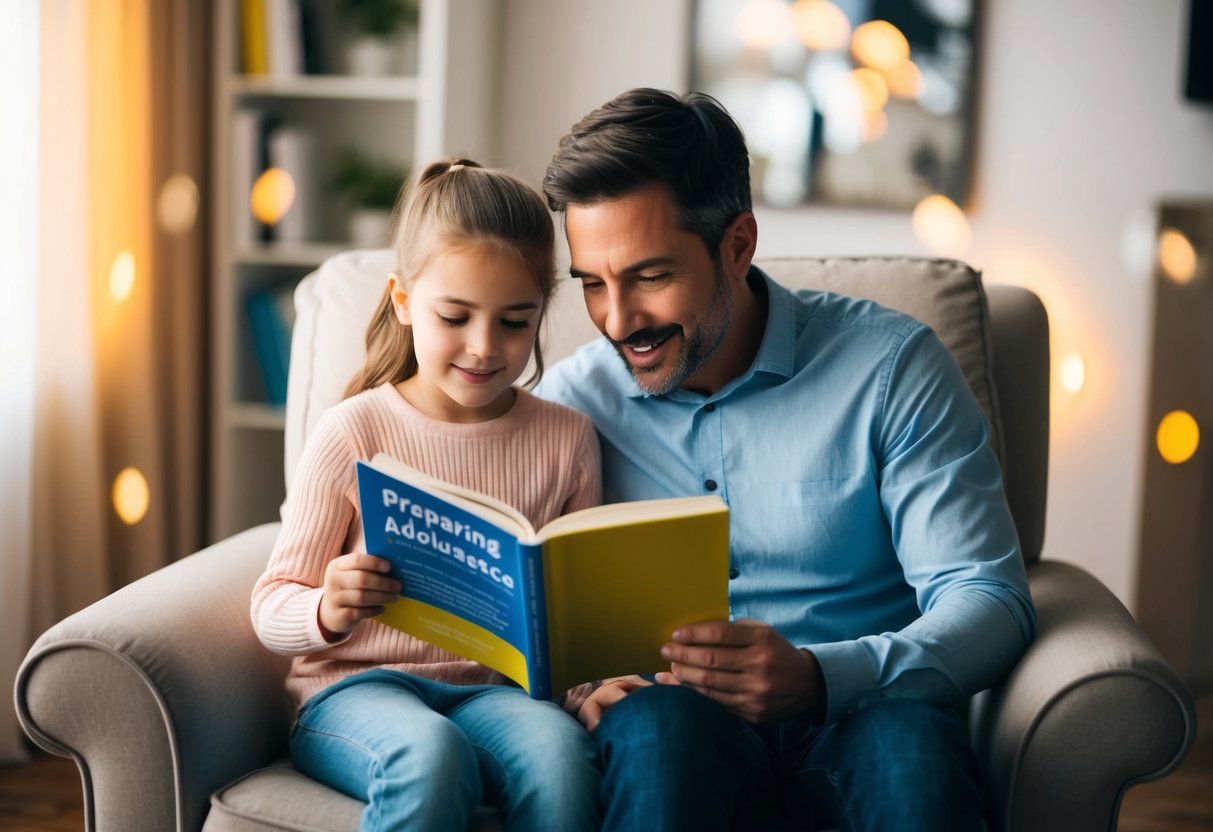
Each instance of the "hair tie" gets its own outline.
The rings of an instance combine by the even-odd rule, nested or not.
[[[451,165],[448,169],[448,173],[465,168],[465,165],[461,163],[456,163]]]

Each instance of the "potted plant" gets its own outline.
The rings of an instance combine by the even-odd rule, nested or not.
[[[332,190],[349,205],[349,238],[354,247],[367,248],[387,246],[391,212],[408,173],[408,169],[398,164],[372,158],[353,148],[346,148],[340,153],[331,184]]]
[[[403,53],[416,48],[416,32],[419,19],[419,0],[339,0],[338,10],[350,27],[353,36],[348,46],[347,54],[350,74],[358,75],[384,75],[392,73]]]

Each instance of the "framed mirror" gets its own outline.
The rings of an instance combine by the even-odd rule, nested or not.
[[[782,208],[817,202],[907,210],[929,195],[942,194],[963,207],[970,189],[978,28],[981,0],[693,0],[690,88],[713,95],[729,110],[745,132],[751,156],[755,201]]]

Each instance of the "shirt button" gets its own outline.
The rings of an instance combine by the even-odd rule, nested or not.
[[[735,579],[739,577],[739,570],[735,567],[731,567],[729,571],[729,579],[731,580]]]
[[[715,491],[718,486],[716,481],[712,479],[707,479],[704,483],[705,488],[709,491]]]
[[[704,410],[709,413],[715,411],[716,407],[714,403],[708,403],[704,406]]]

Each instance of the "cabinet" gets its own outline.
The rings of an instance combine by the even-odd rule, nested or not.
[[[285,493],[283,466],[284,411],[278,386],[266,376],[266,329],[252,324],[250,298],[289,299],[293,286],[327,257],[352,246],[349,229],[351,209],[330,188],[340,156],[348,149],[406,170],[445,155],[463,155],[492,164],[493,79],[498,60],[499,0],[421,0],[415,37],[401,36],[395,41],[395,74],[375,76],[349,74],[346,52],[353,35],[344,27],[335,0],[257,0],[270,8],[298,10],[305,2],[310,30],[321,47],[313,50],[307,71],[245,73],[245,0],[220,0],[215,5],[212,162],[211,424],[208,481],[208,538],[214,541],[276,517]],[[294,157],[299,181],[291,207],[270,233],[252,219],[249,189],[263,163],[256,155],[268,145],[264,124],[273,122],[296,140]],[[272,14],[264,18],[270,45],[277,36]]]

